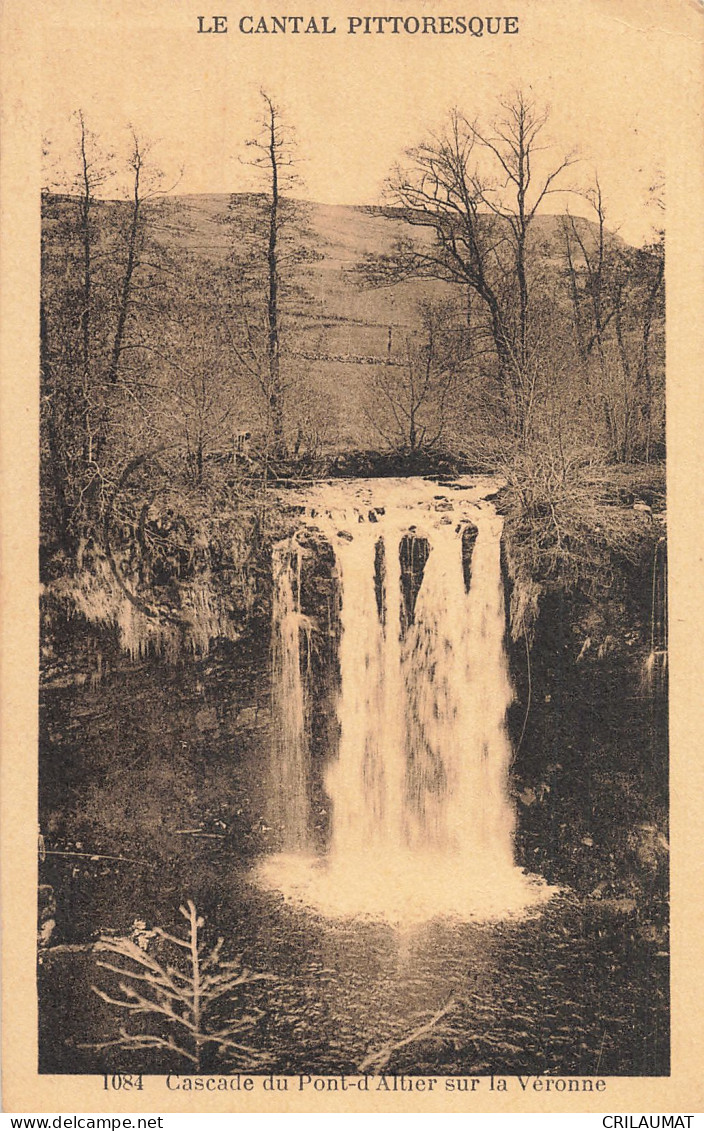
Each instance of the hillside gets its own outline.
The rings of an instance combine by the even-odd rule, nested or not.
[[[284,324],[288,332],[289,364],[314,402],[325,401],[327,420],[327,441],[342,447],[374,444],[380,441],[367,416],[374,360],[402,354],[406,335],[418,329],[418,303],[426,299],[458,298],[458,289],[438,281],[415,280],[379,288],[366,286],[356,269],[367,255],[389,254],[397,240],[410,237],[418,244],[430,246],[433,234],[378,209],[307,202],[301,206],[306,243],[318,256],[295,271],[296,292],[284,309]],[[204,260],[223,261],[228,252],[228,231],[222,220],[232,199],[244,227],[252,219],[254,198],[244,195],[230,197],[218,195],[181,196],[173,199],[174,223],[168,232],[171,250],[183,246]],[[558,272],[563,269],[564,241],[561,216],[540,216],[533,222],[532,237],[541,271]],[[593,244],[596,238],[596,226],[581,218],[577,223],[582,239]]]
[[[461,288],[433,280],[412,280],[385,287],[371,287],[356,270],[368,255],[390,254],[397,240],[411,238],[418,245],[431,246],[432,231],[405,223],[401,215],[375,208],[301,202],[288,236],[304,259],[290,270],[282,307],[282,336],[287,380],[302,411],[315,418],[320,440],[326,449],[375,446],[381,439],[368,417],[374,398],[374,375],[380,361],[396,360],[402,366],[409,335],[419,330],[419,302],[430,299],[453,299],[460,307],[459,320],[463,323],[466,297]],[[152,210],[150,238],[160,245],[177,274],[193,269],[204,282],[203,297],[208,300],[208,273],[222,277],[229,257],[240,255],[239,238],[251,244],[263,198],[245,195],[186,195],[163,198]],[[567,312],[569,298],[565,284],[558,281],[565,271],[563,216],[537,216],[531,228],[535,277],[550,280],[550,298]],[[75,203],[70,197],[45,196],[44,231],[45,256],[55,254]],[[126,218],[125,202],[103,201],[95,204],[96,230],[107,248]],[[243,390],[234,429],[257,429],[257,396],[253,390]],[[575,221],[584,245],[595,246],[597,228],[584,218]],[[266,250],[260,233],[253,239],[258,255]],[[473,320],[476,326],[482,316],[475,296]],[[464,421],[467,406],[457,402],[457,417]],[[167,300],[178,321],[177,296]],[[212,302],[217,302],[217,288],[213,286]],[[620,244],[619,237],[608,235],[609,240]]]

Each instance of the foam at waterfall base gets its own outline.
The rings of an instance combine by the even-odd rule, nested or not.
[[[377,854],[361,852],[342,861],[325,857],[279,854],[262,861],[256,870],[256,880],[268,889],[279,891],[289,903],[311,910],[329,918],[362,918],[402,925],[423,922],[436,918],[450,918],[463,921],[486,921],[524,916],[558,894],[559,889],[502,861],[486,860],[470,864],[459,859],[449,861],[445,854],[398,854],[385,859]]]

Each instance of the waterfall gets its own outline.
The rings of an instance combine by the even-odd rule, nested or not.
[[[289,542],[275,546],[272,555],[273,577],[272,624],[272,716],[276,721],[272,736],[271,761],[271,776],[277,786],[269,791],[271,805],[270,819],[274,827],[282,832],[282,847],[287,851],[302,851],[308,847],[309,803],[308,799],[309,753],[302,662],[301,635],[305,628],[300,606],[301,574],[300,548],[293,539]]]
[[[304,691],[300,671],[300,561],[280,547],[275,558],[274,659],[274,750],[284,823],[291,824],[285,853],[265,862],[260,872],[266,882],[303,903],[331,915],[365,914],[394,920],[425,919],[441,913],[469,918],[503,916],[545,897],[550,890],[513,865],[514,810],[507,784],[511,753],[505,717],[512,698],[505,648],[505,604],[500,562],[502,520],[477,487],[451,499],[426,480],[387,481],[323,488],[307,518],[334,547],[341,598],[339,661],[339,749],[331,751],[323,779],[332,814],[328,853],[318,858],[305,853],[306,760]],[[386,505],[367,509],[378,493]]]
[[[406,668],[408,712],[409,789],[410,811],[415,820],[415,844],[420,847],[432,841],[459,861],[472,861],[477,870],[500,870],[513,867],[512,837],[515,819],[507,790],[511,750],[504,721],[512,698],[504,647],[505,618],[504,595],[500,567],[501,520],[494,514],[479,510],[473,520],[478,532],[472,557],[472,582],[465,593],[460,537],[447,525],[436,534],[416,607],[415,623],[409,637]]]

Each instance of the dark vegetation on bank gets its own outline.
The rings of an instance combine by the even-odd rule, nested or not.
[[[142,642],[130,658],[115,623],[89,621],[47,596],[42,724],[41,821],[48,855],[40,866],[40,880],[53,889],[55,931],[41,959],[42,1063],[45,1071],[190,1070],[170,1054],[115,1047],[101,1051],[81,1047],[116,1036],[116,1009],[95,999],[91,985],[114,995],[114,978],[96,968],[98,935],[129,938],[157,925],[177,929],[176,908],[194,897],[212,935],[226,933],[228,956],[243,954],[248,967],[276,978],[246,989],[237,999],[246,1014],[262,1013],[249,1038],[258,1056],[275,1050],[272,1071],[303,1071],[314,1061],[318,1071],[355,1071],[361,1050],[388,1052],[388,1071],[512,1074],[526,1069],[555,1074],[660,1074],[667,1067],[667,793],[666,672],[648,671],[648,660],[662,628],[653,601],[656,548],[663,533],[661,468],[616,468],[589,485],[598,496],[593,529],[586,528],[579,498],[537,499],[528,535],[523,502],[511,484],[499,492],[495,504],[505,512],[505,565],[511,669],[517,698],[508,718],[516,754],[511,776],[518,816],[516,842],[519,862],[565,892],[534,924],[430,929],[399,984],[383,927],[336,928],[285,907],[278,898],[253,891],[242,871],[279,844],[268,810],[270,562],[262,547],[251,614],[204,644],[188,621],[189,659],[180,626],[177,646],[161,655]],[[144,586],[143,596],[178,620],[196,581],[173,571]],[[306,559],[310,614],[329,596],[331,568],[322,551]],[[334,735],[334,710],[317,714],[313,748],[322,765]],[[560,525],[561,553],[588,554],[588,569],[566,572],[556,561],[552,508]],[[311,678],[329,678],[332,639],[313,640]],[[227,559],[207,577],[208,592],[231,593],[235,573]],[[450,1010],[432,1030],[405,1046],[404,1039],[450,1001]],[[316,835],[325,844],[328,816],[320,782]],[[207,1071],[232,1071],[231,1062],[213,1055],[203,1061]],[[295,527],[295,511],[275,533]],[[372,1016],[379,1040],[368,1040]]]
[[[94,1053],[77,1045],[101,1040],[115,1014],[90,993],[94,944],[101,931],[127,937],[137,920],[177,929],[179,904],[194,897],[213,936],[226,931],[232,951],[279,980],[251,990],[264,1013],[256,1042],[280,1049],[278,1069],[350,1070],[375,1025],[380,1045],[402,1040],[416,1011],[442,1007],[445,978],[460,1002],[432,1035],[392,1054],[397,1071],[640,1073],[666,1072],[667,733],[663,250],[661,238],[634,249],[608,231],[608,209],[597,184],[585,187],[592,219],[542,216],[540,186],[564,168],[559,154],[544,170],[527,209],[518,207],[511,177],[499,203],[486,164],[492,156],[470,122],[455,114],[445,137],[409,151],[407,167],[390,178],[390,209],[362,210],[295,204],[271,175],[292,156],[281,112],[265,99],[263,135],[261,195],[177,199],[163,196],[146,148],[135,138],[125,200],[102,200],[111,173],[99,142],[79,118],[76,172],[45,195],[42,272],[42,583],[40,940],[44,1069],[86,1071],[134,1063],[124,1049]],[[510,662],[517,699],[510,712],[519,863],[566,890],[539,927],[430,927],[407,981],[408,1014],[394,1007],[393,955],[382,928],[364,928],[364,953],[387,973],[368,996],[369,974],[352,928],[331,932],[247,887],[241,868],[277,844],[266,809],[272,546],[297,528],[285,491],[312,478],[497,474],[496,505],[505,516],[504,555]],[[537,154],[544,116],[520,95],[497,111],[511,126],[506,159],[517,176]],[[335,641],[314,635],[313,678],[328,669]],[[313,554],[311,588],[329,597],[331,563]],[[334,712],[320,712],[313,747],[322,752],[334,737]],[[322,788],[316,802],[321,843],[328,818]],[[538,1002],[526,972],[565,1014]],[[163,1068],[165,1060],[143,1050],[136,1063]],[[649,1002],[636,1000],[640,976],[653,990]],[[421,970],[432,992],[414,998]],[[437,193],[426,196],[428,168],[438,180]]]
[[[514,773],[521,821],[519,838],[526,864],[595,898],[624,900],[622,906],[663,928],[667,920],[668,868],[667,647],[665,491],[661,468],[604,469],[550,497],[508,487],[499,504],[506,514],[504,544],[510,616],[511,664],[517,699],[510,716],[515,750]]]

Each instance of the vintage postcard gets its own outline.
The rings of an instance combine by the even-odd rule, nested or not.
[[[701,431],[704,8],[693,0],[532,0],[475,9],[428,0],[377,9],[351,4],[200,7],[189,0],[5,0],[2,17],[2,463],[3,1085],[6,1111],[701,1112],[702,1089],[701,732]]]

